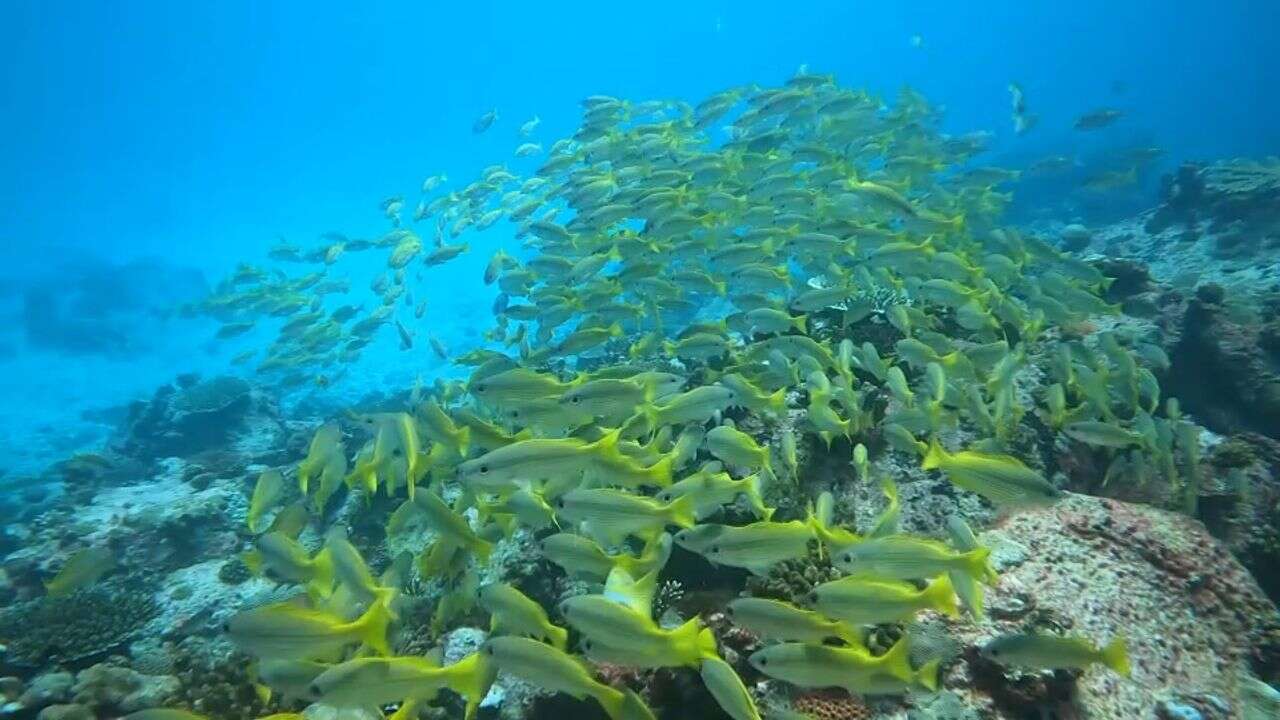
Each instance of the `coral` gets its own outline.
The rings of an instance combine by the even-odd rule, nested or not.
[[[873,716],[871,709],[859,698],[843,690],[831,689],[822,689],[798,693],[790,700],[793,711],[809,716],[815,720],[870,720]]]
[[[254,718],[264,716],[281,709],[277,698],[265,704],[253,688],[253,680],[249,673],[250,658],[238,653],[226,655],[201,651],[190,639],[180,644],[182,650],[175,659],[175,674],[179,682],[174,703],[211,717],[226,718]]]
[[[93,659],[102,657],[129,641],[157,611],[156,604],[148,594],[112,586],[87,589],[63,598],[42,598],[15,605],[0,611],[0,640],[8,646],[7,661],[29,667],[39,667],[51,664],[82,665]]]
[[[247,580],[252,576],[250,571],[246,564],[237,556],[227,561],[221,565],[218,571],[218,579],[222,582],[229,585],[237,585]]]
[[[51,704],[66,703],[72,699],[72,690],[75,683],[75,678],[70,672],[52,672],[40,675],[33,679],[19,698],[17,702],[25,709],[39,709]]]
[[[1249,430],[1280,439],[1280,377],[1276,363],[1260,348],[1257,324],[1241,324],[1234,321],[1223,308],[1224,295],[1221,286],[1203,285],[1188,304],[1182,322],[1180,341],[1169,354],[1173,362],[1164,392],[1182,399],[1184,407],[1211,429],[1228,434]]]
[[[161,706],[171,701],[178,692],[179,682],[176,677],[165,675],[154,676],[142,674],[129,668],[102,664],[97,664],[80,672],[72,689],[76,703],[102,710],[112,710],[122,713],[127,713]]]
[[[92,710],[84,705],[71,703],[67,704],[51,705],[43,709],[37,716],[37,720],[95,720],[96,716]]]
[[[158,389],[150,401],[134,403],[112,442],[112,448],[119,453],[146,461],[173,456],[186,457],[213,450],[243,444],[248,437],[253,450],[274,450],[281,445],[284,432],[272,401],[241,379],[227,376],[215,378],[187,386],[167,385]]]
[[[823,557],[815,544],[811,544],[809,553],[806,557],[780,563],[771,569],[768,575],[763,577],[751,576],[747,581],[746,589],[752,596],[782,600],[802,604],[815,586],[840,577],[840,573],[831,564],[829,558]]]

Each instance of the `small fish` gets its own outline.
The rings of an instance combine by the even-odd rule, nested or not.
[[[491,616],[490,635],[528,636],[548,641],[558,650],[565,651],[567,646],[568,631],[552,624],[543,608],[511,585],[504,583],[495,583],[479,588],[479,603]]]
[[[1114,448],[1123,448],[1131,446],[1148,446],[1148,441],[1141,433],[1121,427],[1112,423],[1099,421],[1080,421],[1065,425],[1062,429],[1064,433],[1076,440],[1091,445]]]
[[[581,595],[562,601],[560,610],[566,621],[584,636],[583,649],[594,660],[647,668],[699,666],[703,657],[717,655],[715,636],[696,617],[673,629],[662,629],[649,616],[628,605],[602,595]]]
[[[485,642],[480,652],[489,658],[497,668],[550,692],[562,692],[578,699],[595,698],[613,719],[617,720],[623,703],[622,693],[596,680],[588,666],[579,659],[551,646],[528,638],[508,637],[494,637]]]
[[[816,612],[799,608],[787,602],[763,598],[740,598],[729,603],[725,611],[734,623],[767,640],[806,642],[820,644],[831,638],[837,638],[854,647],[863,647],[862,632],[837,620],[832,620]]]
[[[532,134],[537,128],[541,122],[540,118],[536,115],[533,118],[521,124],[518,131],[521,137],[526,137]]]
[[[745,568],[758,575],[766,575],[773,566],[781,562],[806,556],[810,542],[815,538],[813,528],[805,522],[795,521],[781,523],[762,521],[743,526],[705,524],[678,532],[674,540],[684,548],[702,555],[714,563]]]
[[[116,564],[115,556],[105,548],[86,548],[72,554],[53,578],[45,583],[47,595],[54,598],[64,597],[95,583],[103,576],[115,568]]]
[[[937,689],[938,661],[934,660],[916,671],[911,668],[908,656],[909,639],[904,637],[882,656],[873,656],[863,649],[799,643],[785,643],[769,646],[752,654],[748,660],[757,670],[766,675],[805,688],[840,687],[857,694],[883,694],[886,690],[890,692],[903,692],[916,684],[931,690]]]
[[[607,545],[615,545],[632,535],[646,539],[658,536],[668,524],[688,529],[696,524],[694,497],[684,496],[664,504],[652,498],[606,488],[579,488],[566,493],[554,502],[558,515],[571,522],[583,523],[587,534],[595,537]]]
[[[360,642],[381,655],[390,655],[386,635],[391,616],[389,611],[382,603],[375,603],[356,620],[348,621],[324,611],[311,609],[285,602],[242,611],[231,618],[225,628],[229,638],[241,649],[256,656],[303,659],[332,659],[347,646]]]
[[[1011,634],[1000,636],[986,644],[980,651],[983,656],[1003,665],[1041,669],[1086,669],[1094,664],[1102,664],[1124,677],[1129,677],[1131,670],[1126,643],[1123,637],[1118,636],[1103,648],[1099,648],[1083,638],[1058,636],[1045,634]]]
[[[871,576],[888,579],[911,580],[932,578],[952,570],[961,571],[976,579],[986,580],[992,577],[988,562],[990,548],[980,547],[967,553],[959,553],[936,541],[904,535],[866,539],[846,548],[832,557],[832,563],[846,572],[862,577]]]
[[[819,613],[856,625],[870,625],[908,621],[921,609],[933,609],[949,617],[959,617],[953,586],[947,574],[930,582],[922,591],[909,583],[853,576],[817,585],[807,598]]]
[[[957,486],[983,496],[997,505],[1010,506],[1050,504],[1063,494],[1039,474],[1012,456],[965,450],[953,454],[944,451],[936,439],[931,442],[920,466],[926,470],[939,469]]]
[[[253,491],[246,517],[247,526],[251,532],[259,532],[260,524],[263,514],[277,503],[283,495],[284,487],[283,475],[277,470],[271,469],[262,472],[259,476]]]
[[[473,134],[479,134],[483,133],[491,127],[498,117],[497,109],[491,109],[476,119],[472,126],[472,130]]]
[[[1072,126],[1077,130],[1090,130],[1099,129],[1113,124],[1123,116],[1123,112],[1119,110],[1110,108],[1103,108],[1085,114],[1076,119]]]

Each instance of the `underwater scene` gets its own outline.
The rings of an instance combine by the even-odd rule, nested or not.
[[[0,720],[685,720],[1260,720],[1280,718],[1280,107],[1278,5],[1255,2],[708,2],[580,3],[25,2],[0,7]]]

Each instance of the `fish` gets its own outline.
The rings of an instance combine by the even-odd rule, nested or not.
[[[767,521],[772,515],[774,510],[765,506],[763,498],[763,478],[757,473],[735,481],[728,473],[720,471],[709,471],[704,469],[685,478],[660,491],[655,497],[661,502],[670,503],[683,496],[694,497],[695,516],[700,520],[713,514],[726,504],[732,503],[739,497],[745,497],[756,516]]]
[[[945,451],[935,438],[929,445],[920,465],[925,470],[941,470],[954,485],[976,493],[1001,506],[1049,505],[1062,496],[1062,492],[1052,485],[1039,474],[1012,456],[967,450],[952,454]]]
[[[762,471],[767,478],[773,478],[773,473],[769,448],[760,445],[749,435],[738,430],[730,424],[717,426],[705,434],[705,446],[718,459],[735,467]]]
[[[984,615],[984,597],[979,578],[974,577],[963,571],[952,570],[947,573],[964,608],[976,619],[982,619]],[[970,552],[980,546],[971,529],[960,515],[954,514],[947,517],[945,525],[952,544],[961,552]],[[986,582],[994,583],[998,578],[994,570],[988,565]]]
[[[668,524],[684,528],[693,527],[697,522],[695,514],[695,498],[685,495],[665,504],[651,498],[623,491],[604,488],[577,488],[561,496],[553,503],[559,516],[569,522],[582,523],[586,533],[609,545],[617,544],[630,535],[646,539],[657,537]]]
[[[81,589],[91,586],[116,567],[115,555],[105,548],[89,547],[78,551],[70,555],[53,578],[44,583],[47,595],[52,598],[66,597]]]
[[[390,655],[386,631],[392,618],[390,612],[383,603],[374,603],[357,619],[348,621],[324,611],[299,606],[293,603],[285,602],[244,610],[231,617],[224,628],[230,640],[243,651],[259,657],[332,660],[346,647],[359,643],[382,655]]]
[[[791,641],[821,644],[832,638],[838,639],[853,647],[864,647],[864,639],[861,631],[838,620],[833,620],[816,612],[800,608],[783,601],[764,598],[739,598],[729,603],[724,611],[735,624],[766,640]]]
[[[480,587],[479,603],[491,616],[490,635],[511,635],[532,637],[550,642],[552,646],[564,652],[567,648],[568,631],[552,624],[543,608],[511,585],[504,583],[494,583]]]
[[[407,512],[418,513],[425,517],[430,527],[456,547],[467,549],[483,562],[493,553],[493,544],[481,537],[474,531],[466,518],[448,506],[442,498],[433,490],[425,490],[418,493],[403,506]],[[389,524],[388,533],[392,531]]]
[[[852,647],[845,648],[801,643],[783,643],[769,646],[752,654],[749,658],[751,665],[767,676],[805,688],[841,687],[854,694],[884,694],[886,690],[890,692],[902,692],[916,685],[935,691],[938,684],[938,661],[934,660],[917,670],[912,670],[908,657],[909,638],[902,638],[882,656],[872,656],[864,649]]]
[[[980,649],[980,653],[984,657],[1004,665],[1037,669],[1086,669],[1095,664],[1101,664],[1124,677],[1130,677],[1131,667],[1126,642],[1122,636],[1117,636],[1106,646],[1099,648],[1083,638],[1034,633],[1002,635],[990,641]]]
[[[541,122],[540,118],[536,115],[529,120],[521,124],[518,131],[521,137],[530,136],[537,128]]]
[[[1123,116],[1123,112],[1119,110],[1111,108],[1102,108],[1082,115],[1074,121],[1073,126],[1076,130],[1083,130],[1085,131],[1099,129],[1113,124]]]
[[[758,575],[766,575],[773,566],[781,562],[807,556],[810,541],[815,540],[814,529],[808,524],[799,520],[780,523],[769,521],[762,521],[739,527],[714,524],[704,524],[678,532],[674,537],[676,544],[688,550],[702,555],[713,563],[745,568]]]
[[[965,553],[959,553],[936,541],[904,535],[866,539],[846,548],[831,558],[834,565],[851,574],[901,580],[929,579],[956,569],[980,581],[988,581],[994,576],[989,567],[990,548],[980,547]]]
[[[922,590],[909,583],[853,576],[820,584],[809,593],[808,600],[820,614],[856,625],[872,625],[886,623],[904,622],[911,619],[919,610],[930,609],[952,618],[959,616],[954,590],[949,575],[942,575],[932,581]]]
[[[283,475],[278,470],[270,469],[260,473],[252,494],[246,516],[246,524],[251,532],[260,532],[260,522],[264,513],[276,504],[283,495],[284,487]]]
[[[715,636],[696,617],[673,629],[662,629],[649,617],[626,605],[602,595],[583,595],[567,599],[559,605],[566,622],[584,636],[583,649],[594,660],[647,668],[674,667],[698,667],[704,657],[718,656]]]
[[[479,651],[491,660],[498,669],[520,678],[544,690],[563,693],[579,699],[595,698],[614,720],[620,720],[624,694],[595,679],[588,665],[581,660],[549,645],[526,638],[510,637],[495,637],[486,641]]]
[[[472,126],[472,130],[473,134],[479,134],[483,133],[489,129],[497,119],[498,115],[496,109],[491,109],[480,116],[475,120]]]
[[[726,714],[733,720],[760,720],[761,716],[756,706],[754,699],[733,667],[718,657],[710,656],[701,660],[700,674],[704,685]]]
[[[434,699],[440,690],[447,688],[466,699],[465,717],[471,719],[496,677],[496,669],[485,655],[476,651],[451,665],[442,667],[430,658],[409,656],[401,657],[360,657],[333,666],[312,681],[310,699],[335,707],[376,708],[394,702],[412,703]]]

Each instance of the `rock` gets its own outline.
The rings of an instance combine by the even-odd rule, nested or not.
[[[1005,570],[988,594],[989,621],[955,626],[956,637],[969,648],[964,657],[974,687],[952,688],[975,706],[995,704],[994,718],[1034,717],[1033,708],[1022,703],[1054,704],[1068,698],[1095,720],[1150,717],[1159,702],[1175,697],[1212,697],[1231,707],[1239,707],[1238,669],[1275,652],[1277,610],[1242,565],[1194,519],[1146,506],[1071,494],[1052,507],[1021,511],[1005,519],[991,536],[1000,536],[1027,549],[1025,562]],[[1028,673],[1006,669],[1002,674],[984,666],[976,649],[998,634],[1041,630],[1069,633],[1102,644],[1120,634],[1126,638],[1134,671],[1128,680],[1098,666],[1083,672]],[[1024,613],[1005,612],[1024,605],[1029,597],[1035,604]]]
[[[1087,247],[1090,243],[1093,237],[1091,232],[1083,225],[1076,223],[1064,226],[1061,230],[1059,234],[1062,249],[1071,252],[1077,252]]]
[[[89,708],[80,704],[60,704],[46,707],[37,715],[37,720],[97,720],[94,712]]]
[[[72,699],[72,690],[75,680],[73,675],[68,672],[54,672],[41,675],[33,679],[18,701],[26,708],[37,709],[53,704],[66,703]]]
[[[129,668],[100,664],[79,672],[73,689],[75,702],[97,708],[109,708],[125,713],[162,706],[174,697],[179,690],[178,678],[166,675],[158,676],[143,675]]]

